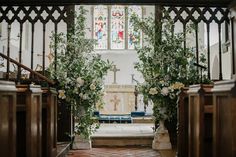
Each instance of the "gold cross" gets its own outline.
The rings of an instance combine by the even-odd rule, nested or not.
[[[116,75],[117,71],[120,71],[120,69],[117,69],[116,66],[115,64],[112,69],[110,70],[114,72],[113,84],[117,84],[116,81]]]
[[[117,95],[114,95],[113,98],[115,99],[109,100],[114,103],[114,111],[117,111],[117,106],[119,105],[120,99],[117,99]]]

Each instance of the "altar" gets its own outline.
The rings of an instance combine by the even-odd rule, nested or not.
[[[105,105],[98,111],[102,114],[130,114],[132,110],[133,112],[135,109],[135,96],[134,94],[135,90],[135,86],[133,85],[121,85],[114,84],[110,85],[106,85],[105,87],[105,91],[104,98],[103,98]]]

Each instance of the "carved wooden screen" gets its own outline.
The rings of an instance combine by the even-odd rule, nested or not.
[[[0,6],[0,23],[7,25],[7,28],[2,28],[2,32],[0,40],[0,53],[6,53],[7,57],[12,57],[19,62],[29,66],[34,70],[39,70],[45,73],[45,59],[47,56],[49,62],[52,57],[52,55],[56,61],[57,56],[57,52],[55,48],[54,54],[48,51],[50,39],[49,41],[49,36],[51,35],[51,31],[57,33],[63,22],[64,26],[65,32],[67,27],[66,24],[67,17],[66,12],[66,6],[6,6]],[[14,70],[18,71],[17,78],[20,79],[21,75],[21,69],[18,67],[11,67],[8,59],[6,62],[6,78],[9,79],[10,68],[11,70],[14,68]],[[39,62],[36,66],[34,58],[42,56],[40,63]],[[22,58],[25,58],[25,56],[29,56],[30,60],[27,60],[23,62]],[[40,50],[35,48],[40,47]],[[14,33],[18,35],[13,36]],[[27,53],[24,49],[27,49]],[[19,33],[15,33],[16,31]]]
[[[183,32],[186,32],[186,27],[189,22],[191,22],[196,26],[195,33],[195,41],[196,61],[198,64],[199,60],[199,37],[200,39],[198,32],[199,31],[197,26],[201,23],[205,23],[204,24],[206,28],[206,46],[208,67],[208,77],[210,78],[211,74],[210,59],[210,53],[211,55],[210,48],[210,41],[211,41],[210,37],[211,27],[212,23],[216,23],[218,26],[218,40],[219,44],[218,48],[219,62],[219,80],[222,80],[222,32],[222,25],[224,24],[228,25],[229,24],[229,20],[228,16],[229,14],[229,10],[225,8],[215,7],[181,7],[167,6],[162,8],[168,12],[176,24],[178,22],[182,23],[183,27]],[[186,40],[184,43],[184,47],[186,48]]]

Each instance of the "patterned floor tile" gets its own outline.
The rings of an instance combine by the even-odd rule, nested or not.
[[[159,153],[157,151],[150,149],[152,148],[144,147],[109,147],[105,148],[93,148],[90,150],[72,150],[69,152],[67,157],[161,157]]]

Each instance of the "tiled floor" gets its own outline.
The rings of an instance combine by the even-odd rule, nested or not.
[[[115,147],[108,147],[104,148],[93,148],[89,150],[72,150],[69,152],[67,157],[161,157],[159,152],[158,154],[158,152],[147,147]]]

